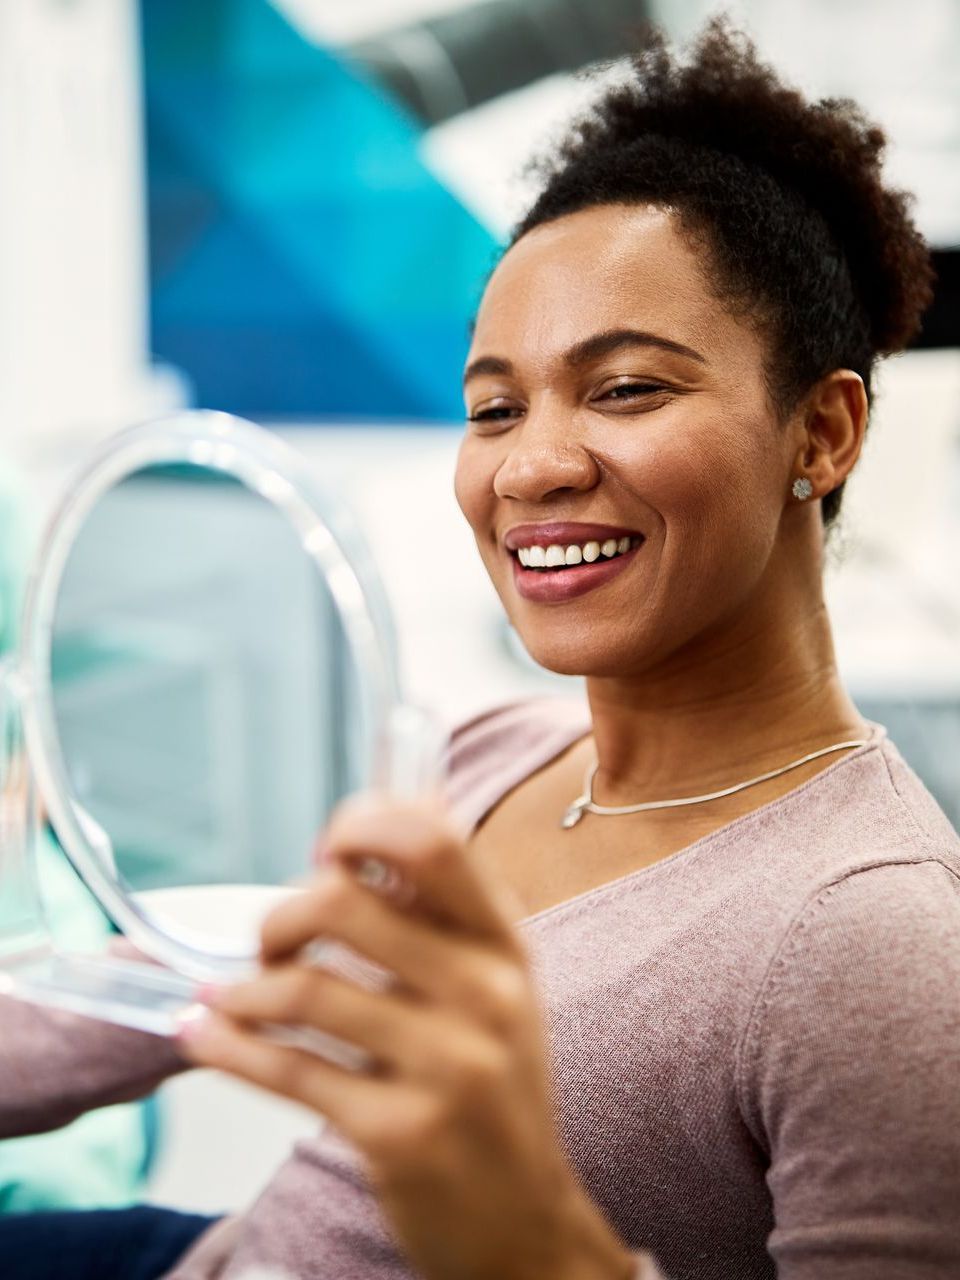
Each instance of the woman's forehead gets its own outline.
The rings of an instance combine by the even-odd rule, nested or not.
[[[722,309],[705,276],[700,258],[687,237],[679,231],[672,211],[656,207],[615,205],[590,208],[536,227],[507,251],[489,281],[477,317],[470,357],[507,346],[514,351],[546,352],[566,350],[592,333],[629,327],[654,332],[695,348],[709,331],[715,340]]]

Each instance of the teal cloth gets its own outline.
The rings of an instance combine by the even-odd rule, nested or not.
[[[112,1106],[86,1115],[64,1129],[55,1132],[0,1142],[0,1213],[60,1208],[119,1207],[140,1200],[152,1141],[153,1114],[143,1103]],[[102,948],[111,934],[110,925],[51,837],[39,841],[40,880],[58,941],[85,950]],[[27,488],[10,472],[0,471],[0,652],[8,652],[16,643],[25,576],[35,537],[26,515],[23,496]]]

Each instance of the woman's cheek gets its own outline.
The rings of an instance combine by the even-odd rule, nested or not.
[[[705,422],[701,419],[694,429],[676,432],[671,441],[662,443],[655,453],[644,460],[644,469],[650,478],[645,497],[665,518],[716,537],[735,537],[745,512],[762,505],[765,497],[759,490],[772,464],[757,441],[757,427],[744,422],[740,430],[732,430],[727,422]]]
[[[479,539],[485,509],[489,510],[492,493],[492,476],[485,480],[475,452],[474,443],[468,435],[461,443],[457,458],[454,479],[454,493],[461,511]]]
[[[749,587],[763,558],[767,534],[764,508],[769,505],[769,494],[760,491],[761,479],[769,469],[769,460],[760,459],[750,442],[714,428],[662,446],[642,461],[645,482],[638,479],[637,491],[660,525],[660,564],[657,576],[665,597],[660,600],[665,623],[668,615],[686,615],[689,622],[707,621],[719,605],[741,595]]]

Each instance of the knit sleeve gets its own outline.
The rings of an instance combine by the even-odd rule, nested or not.
[[[770,967],[743,1041],[739,1069],[741,1108],[755,1136],[769,1155],[768,1183],[773,1197],[775,1226],[767,1242],[780,1280],[938,1280],[960,1275],[960,881],[937,860],[881,865],[849,875],[821,892],[798,917]]]
[[[0,996],[0,1139],[59,1128],[85,1112],[101,1106],[145,1096],[169,1076],[186,1067],[172,1043],[155,1036],[87,1018],[27,1004],[7,996]]]

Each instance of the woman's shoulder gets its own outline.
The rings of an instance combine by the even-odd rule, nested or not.
[[[777,880],[776,896],[782,909],[763,961],[762,977],[743,1044],[757,1053],[772,1029],[801,1027],[815,1013],[815,1022],[865,1020],[875,1031],[897,1017],[905,999],[921,1021],[950,1006],[960,1019],[960,837],[920,778],[881,730],[872,748],[836,767],[823,787],[807,786],[801,807],[785,806],[780,818],[797,820],[804,856],[774,859],[770,870]],[[938,997],[933,991],[938,984],[946,984]]]
[[[904,850],[901,858],[887,854],[848,868],[810,893],[783,933],[765,971],[761,992],[754,1006],[755,1031],[774,1004],[802,995],[832,992],[835,1005],[842,990],[850,984],[868,986],[873,1001],[896,1003],[912,983],[930,993],[935,970],[942,974],[949,968],[956,979],[956,998],[960,1002],[960,867],[952,850]],[[861,991],[857,1005],[865,1008]]]
[[[882,865],[911,865],[933,860],[960,876],[960,837],[927,788],[880,726],[876,726],[867,745],[837,762],[772,803],[749,814],[716,837],[721,842],[735,842],[741,855],[740,867],[759,893],[767,892],[791,917],[809,900],[850,874]]]
[[[960,869],[960,837],[938,802],[892,741],[884,734],[880,741],[879,759],[882,764],[882,783],[887,792],[891,807],[899,811],[903,821],[922,833],[924,841],[942,850],[945,856],[956,858]]]
[[[572,698],[537,697],[519,700],[495,706],[455,726],[450,736],[446,762],[446,795],[455,812],[471,827],[506,792],[590,730],[589,712],[585,702]]]

